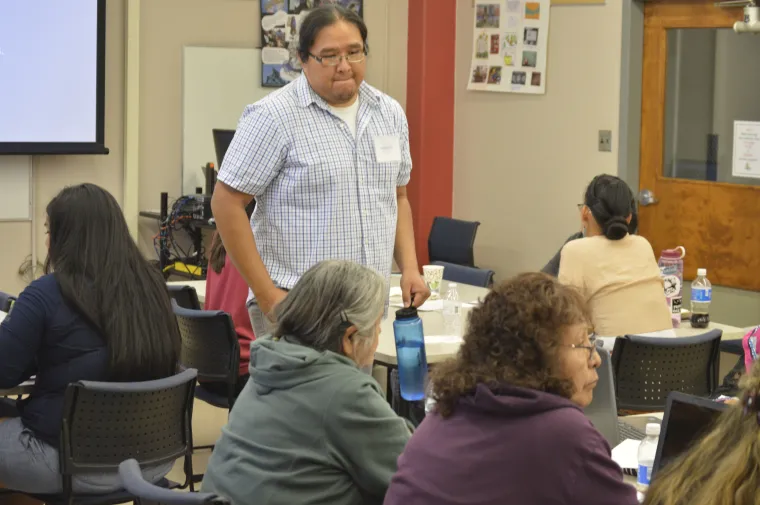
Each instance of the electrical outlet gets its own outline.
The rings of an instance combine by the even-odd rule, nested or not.
[[[598,148],[600,152],[612,152],[612,130],[599,130],[598,144],[599,148]]]

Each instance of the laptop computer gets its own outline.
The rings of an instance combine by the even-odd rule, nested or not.
[[[671,392],[668,396],[652,472],[653,476],[661,469],[688,450],[698,440],[709,431],[721,413],[727,409],[729,405],[704,398],[677,392]]]
[[[597,371],[599,379],[595,388],[592,403],[583,410],[585,414],[613,448],[626,439],[642,440],[645,435],[642,431],[618,419],[614,382],[610,354],[606,349],[599,347],[597,350],[601,358],[601,364]],[[650,422],[661,422],[656,418],[652,418]]]

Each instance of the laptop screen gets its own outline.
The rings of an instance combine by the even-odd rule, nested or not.
[[[696,442],[709,431],[719,416],[728,406],[723,403],[715,402],[707,399],[681,393],[673,392],[668,397],[660,435],[653,470],[653,475],[672,461],[684,453]]]

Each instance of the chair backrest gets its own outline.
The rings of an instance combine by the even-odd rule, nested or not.
[[[192,446],[191,431],[191,422],[195,383],[197,374],[195,370],[189,369],[168,378],[144,382],[120,383],[81,381],[68,385],[65,394],[60,446],[60,458],[61,470],[64,477],[64,493],[71,495],[71,476],[83,473],[116,473],[121,462],[127,459],[134,459],[144,466],[161,465],[185,456],[186,477],[192,474],[190,455]]]
[[[237,382],[239,373],[239,364],[240,354],[238,337],[231,316],[223,311],[206,311],[185,309],[173,303],[174,312],[177,320],[181,338],[180,366],[184,368],[192,368],[198,370],[198,379],[202,381],[221,381],[233,385]]]
[[[15,297],[9,294],[4,292],[0,292],[0,311],[7,313],[9,312],[12,306],[16,299]]]
[[[491,270],[464,266],[441,261],[436,261],[431,264],[444,266],[443,279],[448,281],[453,282],[487,288],[490,288],[493,284],[494,271]]]
[[[480,222],[465,221],[446,217],[434,217],[428,240],[428,246],[429,258],[431,262],[440,261],[471,267],[475,267],[473,249],[476,235]]]
[[[119,466],[119,474],[124,488],[127,492],[143,501],[157,504],[178,505],[226,505],[230,503],[228,499],[209,493],[178,492],[157,486],[145,481],[138,463],[133,459],[122,462]]]
[[[598,382],[593,394],[593,398],[591,404],[584,408],[584,412],[595,427],[605,438],[611,447],[618,446],[619,440],[618,417],[615,394],[611,359],[608,351],[598,346],[597,351],[602,359],[598,371]]]
[[[178,285],[168,284],[167,286],[171,298],[181,307],[193,310],[202,310],[196,290],[194,287],[186,285]]]
[[[703,334],[689,337],[664,338],[640,336],[627,336],[616,339],[612,355],[613,370],[615,375],[615,388],[618,409],[625,410],[650,411],[664,410],[669,392],[677,391],[697,396],[710,396],[718,385],[719,347],[723,330],[712,330]]]

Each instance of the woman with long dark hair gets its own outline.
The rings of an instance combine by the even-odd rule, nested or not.
[[[80,380],[123,382],[152,380],[174,375],[179,354],[180,338],[167,289],[160,273],[147,262],[130,236],[125,219],[114,196],[92,183],[64,188],[48,205],[46,224],[48,254],[44,275],[30,284],[19,296],[12,313],[0,324],[0,389],[13,387],[36,374],[35,386],[30,396],[17,404],[15,416],[0,421],[0,485],[24,492],[56,493],[61,491],[58,455],[58,445],[65,390],[68,384]],[[121,485],[117,475],[93,474],[74,478],[74,491],[80,493],[101,493],[119,489]],[[156,480],[166,474],[171,465],[145,471],[146,478]]]

